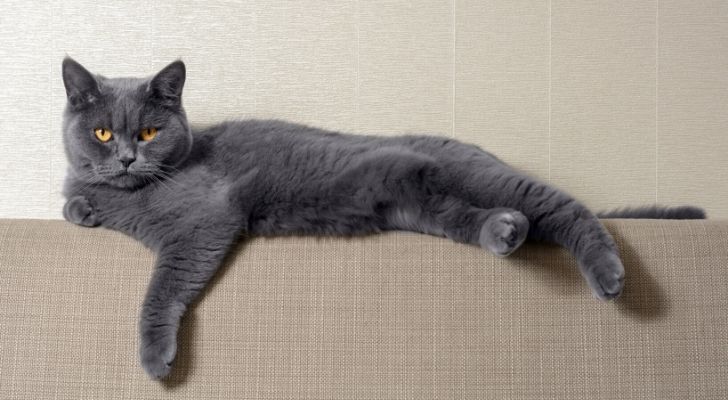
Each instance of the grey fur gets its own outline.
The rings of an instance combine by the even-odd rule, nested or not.
[[[597,215],[600,218],[619,218],[642,219],[676,219],[680,220],[689,219],[706,219],[706,212],[700,208],[691,206],[665,207],[654,205],[652,206],[635,207],[631,208],[629,207],[608,211],[598,212]]]
[[[181,102],[185,73],[184,63],[176,61],[150,79],[96,77],[68,57],[63,63],[63,76],[68,98],[63,127],[64,143],[70,165],[64,189],[68,201],[63,214],[71,222],[86,226],[102,226],[129,234],[159,253],[140,316],[140,358],[146,373],[157,379],[169,374],[176,351],[176,337],[181,316],[198,296],[240,235],[360,235],[389,230],[412,230],[480,246],[504,257],[514,251],[528,238],[560,244],[572,252],[596,298],[611,300],[622,292],[624,272],[614,240],[589,210],[565,193],[513,169],[482,149],[447,138],[428,136],[379,137],[342,134],[277,120],[232,121],[191,132]],[[94,137],[93,130],[99,127],[112,129],[115,139],[103,144]],[[137,140],[141,128],[158,127],[158,136],[148,143]]]

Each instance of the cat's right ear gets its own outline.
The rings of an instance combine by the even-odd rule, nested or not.
[[[74,110],[78,110],[92,104],[100,98],[98,83],[92,74],[80,64],[68,56],[64,58],[62,65],[62,72],[63,80],[66,91],[68,103]]]
[[[177,110],[181,107],[181,98],[186,76],[186,68],[184,63],[180,60],[176,60],[164,68],[152,78],[148,85],[147,91],[152,101],[161,106]]]

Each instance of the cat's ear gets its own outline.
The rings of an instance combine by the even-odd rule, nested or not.
[[[176,60],[164,68],[151,79],[147,90],[152,101],[162,106],[174,109],[178,109],[181,105],[181,98],[186,76],[186,71],[185,64],[180,60]]]
[[[62,72],[63,80],[66,91],[68,103],[74,109],[80,109],[97,101],[100,97],[100,93],[98,83],[92,74],[76,61],[69,57],[65,57],[62,64]]]

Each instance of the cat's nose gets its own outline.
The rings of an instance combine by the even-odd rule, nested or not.
[[[131,156],[121,156],[123,157],[119,157],[118,159],[124,168],[127,169],[131,163],[132,163],[135,161],[135,157]]]

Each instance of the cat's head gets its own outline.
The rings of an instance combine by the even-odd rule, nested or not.
[[[104,183],[118,187],[129,188],[139,187],[163,177],[189,155],[192,145],[192,137],[181,100],[182,91],[185,80],[185,64],[179,60],[170,64],[154,76],[147,78],[108,78],[92,74],[77,62],[67,56],[62,63],[62,74],[67,96],[67,102],[63,123],[63,138],[72,173],[79,179],[87,182]]]

